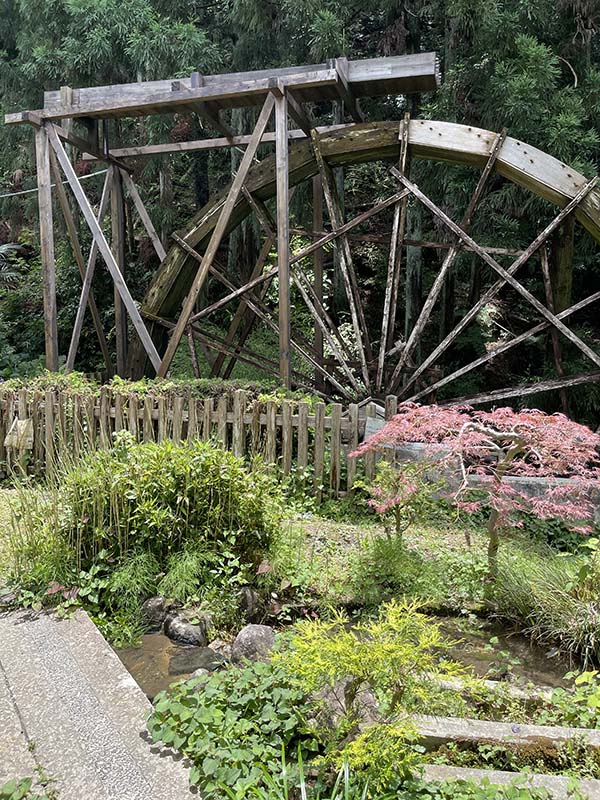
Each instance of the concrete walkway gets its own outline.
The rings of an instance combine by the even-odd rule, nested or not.
[[[150,703],[85,613],[80,611],[62,621],[54,615],[18,611],[0,614],[0,786],[9,779],[34,776],[36,764],[54,781],[52,785],[61,800],[182,800],[196,796],[189,791],[187,770],[183,762],[147,739],[145,722],[151,709]]]

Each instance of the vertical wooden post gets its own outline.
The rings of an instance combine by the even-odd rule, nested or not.
[[[342,408],[341,404],[331,404],[331,429],[330,452],[331,461],[330,472],[330,487],[335,498],[339,497],[340,483],[341,459],[341,428]]]
[[[289,217],[288,128],[287,96],[283,90],[275,96],[276,173],[277,191],[277,240],[279,284],[279,338],[280,360],[280,378],[286,388],[291,388],[290,337],[291,336],[290,315]]]
[[[321,174],[314,176],[312,185],[313,191],[313,217],[312,224],[314,233],[323,231],[323,191]],[[323,302],[323,266],[324,256],[322,248],[318,248],[313,255],[314,287],[315,294],[322,305]],[[315,323],[314,336],[314,348],[315,358],[319,364],[323,366],[323,333],[320,326]],[[317,370],[315,374],[315,387],[319,392],[325,389],[323,375]]]
[[[359,406],[356,404],[350,404],[348,412],[348,453],[352,453],[357,449],[359,441]],[[348,492],[352,491],[356,474],[356,458],[347,458],[347,488]]]
[[[111,183],[111,221],[112,235],[111,248],[116,262],[122,276],[125,277],[125,214],[122,179],[119,169],[113,167]],[[126,368],[128,335],[127,330],[127,312],[119,292],[115,286],[114,296],[115,316],[116,350],[117,374],[121,376],[125,375]]]
[[[314,456],[313,464],[314,466],[314,488],[316,503],[321,504],[323,497],[323,477],[325,446],[325,403],[319,402],[315,406]]]
[[[41,261],[42,267],[46,369],[53,371],[58,370],[58,344],[57,321],[55,255],[54,248],[53,225],[50,168],[50,145],[45,127],[37,128],[35,142],[37,175]]]
[[[276,424],[277,402],[273,400],[268,400],[266,404],[266,439],[265,460],[267,464],[274,464],[276,461],[276,451],[277,435]]]

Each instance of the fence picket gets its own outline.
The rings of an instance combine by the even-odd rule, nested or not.
[[[315,405],[315,424],[314,447],[314,486],[317,503],[321,503],[323,495],[323,477],[325,446],[325,404],[320,402]]]
[[[330,468],[330,487],[335,497],[339,497],[341,474],[341,428],[342,408],[341,404],[331,404],[331,429],[330,452],[331,465]]]
[[[234,392],[233,403],[232,447],[233,454],[239,457],[244,457],[246,450],[246,443],[244,417],[246,406],[246,393],[242,390],[238,390]]]
[[[273,400],[268,400],[266,404],[266,435],[265,458],[266,463],[271,464],[275,464],[277,457],[277,424],[276,420],[277,410],[277,403]]]

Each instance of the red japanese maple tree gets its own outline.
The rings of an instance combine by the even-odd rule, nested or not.
[[[497,575],[499,538],[502,529],[522,524],[522,514],[530,513],[544,520],[557,517],[573,530],[589,533],[594,515],[593,494],[600,491],[600,435],[560,414],[549,415],[538,410],[513,411],[509,408],[500,408],[490,412],[476,410],[467,406],[425,406],[405,402],[394,417],[351,455],[357,457],[413,442],[429,444],[425,458],[437,475],[444,475],[446,486],[444,492],[455,505],[469,513],[487,507],[490,511],[487,526],[489,575],[493,581]],[[512,476],[528,479],[545,479],[535,484],[535,494],[509,480]]]

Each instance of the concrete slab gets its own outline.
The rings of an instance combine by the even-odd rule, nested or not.
[[[575,782],[581,795],[589,800],[600,800],[600,780],[583,779],[576,781],[572,778],[554,775],[536,774],[522,774],[503,771],[467,768],[439,765],[427,765],[424,769],[423,776],[425,780],[435,781],[458,780],[468,780],[480,783],[487,780],[491,785],[507,786],[519,779],[526,781],[524,787],[546,788],[554,800],[567,800],[573,797],[573,787]]]
[[[34,756],[53,779],[61,800],[182,800],[193,795],[189,790],[187,767],[168,751],[148,743],[145,723],[152,706],[84,612],[78,610],[72,618],[61,620],[54,615],[18,611],[0,615],[0,664],[10,695],[17,710],[26,743],[35,745]]]
[[[481,720],[449,717],[438,717],[416,714],[413,718],[420,736],[427,747],[432,748],[437,747],[449,741],[462,742],[483,742],[506,743],[519,745],[536,744],[558,745],[573,739],[584,740],[592,747],[596,748],[600,747],[600,730],[554,726],[546,726],[512,723],[505,723]]]

